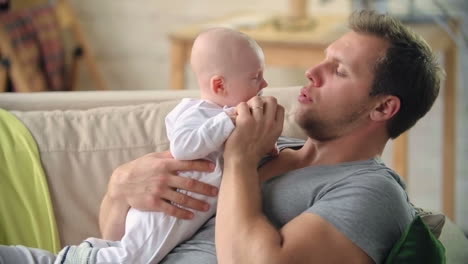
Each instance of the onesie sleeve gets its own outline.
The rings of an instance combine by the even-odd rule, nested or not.
[[[231,119],[222,108],[218,108],[207,106],[202,103],[199,103],[176,113],[170,113],[166,119],[166,124],[170,123],[167,132],[170,143],[170,150],[174,158],[181,160],[190,160],[203,158],[215,151],[221,149],[225,141],[229,136],[235,127]]]

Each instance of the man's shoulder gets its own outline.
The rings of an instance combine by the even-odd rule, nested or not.
[[[372,185],[379,186],[382,188],[389,188],[406,189],[406,185],[402,179],[394,170],[387,166],[378,158],[374,158],[364,162],[360,163],[356,168],[357,169],[353,172],[352,179],[356,181],[360,180],[368,185]]]

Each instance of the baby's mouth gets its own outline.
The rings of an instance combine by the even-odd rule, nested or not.
[[[256,96],[262,96],[263,94],[263,90],[260,90],[257,94]]]

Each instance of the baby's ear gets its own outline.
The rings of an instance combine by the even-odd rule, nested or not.
[[[214,75],[210,80],[210,87],[212,92],[217,95],[224,95],[226,91],[225,86],[225,82],[223,77],[219,75]]]

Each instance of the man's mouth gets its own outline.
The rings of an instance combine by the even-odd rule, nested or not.
[[[313,102],[312,98],[311,98],[308,90],[306,89],[308,88],[303,87],[300,91],[300,93],[298,97],[298,101],[301,103],[311,103]]]

